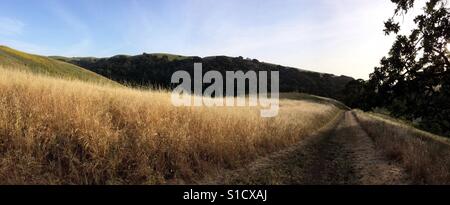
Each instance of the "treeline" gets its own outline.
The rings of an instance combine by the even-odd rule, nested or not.
[[[342,93],[345,85],[354,78],[343,76],[337,76],[330,74],[326,74],[301,70],[294,68],[287,67],[260,62],[255,59],[245,59],[242,57],[236,57],[218,56],[201,58],[199,57],[169,58],[169,55],[159,54],[145,54],[134,56],[130,56],[120,55],[108,58],[69,58],[61,59],[85,68],[121,83],[134,86],[153,86],[172,89],[174,86],[171,82],[171,77],[173,73],[179,70],[184,70],[188,72],[193,76],[194,66],[194,62],[201,62],[203,65],[203,72],[214,70],[218,71],[223,74],[227,71],[235,71],[240,70],[244,72],[251,71],[279,71],[280,83],[280,92],[300,92],[338,99],[343,99]]]

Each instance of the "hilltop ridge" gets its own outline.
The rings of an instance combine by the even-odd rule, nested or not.
[[[58,58],[65,61],[90,70],[118,82],[124,83],[128,85],[145,86],[153,86],[165,88],[172,88],[171,79],[171,75],[178,70],[185,70],[193,75],[193,62],[203,62],[203,72],[212,70],[216,70],[220,72],[241,70],[245,72],[252,70],[255,71],[279,71],[280,77],[280,92],[299,92],[328,97],[340,100],[343,99],[343,90],[348,82],[352,81],[353,77],[343,76],[338,76],[331,74],[315,72],[263,62],[256,59],[252,59],[240,57],[216,56],[203,57],[191,56],[186,56],[160,53],[152,54],[144,53],[136,56],[118,55],[107,58],[80,57],[66,58]]]
[[[16,69],[30,72],[35,73],[47,75],[54,77],[59,77],[69,79],[75,79],[90,82],[94,82],[102,84],[111,84],[118,85],[117,83],[91,71],[85,69],[81,67],[62,61],[56,59],[38,55],[31,54],[16,50],[6,46],[0,45],[0,66],[10,69]]]

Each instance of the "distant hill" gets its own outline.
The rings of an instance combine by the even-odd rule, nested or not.
[[[314,72],[288,67],[261,62],[255,59],[245,59],[241,57],[214,56],[205,58],[184,56],[168,54],[145,54],[133,56],[119,55],[108,58],[94,58],[90,57],[84,58],[69,58],[57,57],[57,58],[90,70],[118,82],[140,86],[156,86],[166,88],[171,88],[171,75],[178,70],[185,70],[192,74],[194,62],[203,62],[203,71],[216,70],[224,73],[228,70],[241,70],[245,72],[251,70],[259,71],[262,70],[269,71],[278,70],[280,73],[280,92],[300,92],[338,99],[342,99],[342,91],[347,83],[354,79],[346,76],[337,76],[329,74]]]
[[[17,69],[58,77],[69,79],[75,79],[84,81],[100,83],[105,84],[114,84],[118,85],[119,84],[111,80],[93,72],[72,64],[58,60],[42,56],[30,54],[23,52],[4,46],[0,46],[0,66],[11,69]]]

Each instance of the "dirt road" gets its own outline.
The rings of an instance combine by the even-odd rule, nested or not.
[[[370,138],[360,125],[351,111],[347,111],[316,133],[307,137],[298,144],[287,149],[256,161],[245,168],[227,173],[214,182],[220,184],[328,184],[408,184],[409,180],[403,169],[396,165],[396,163],[388,160],[378,151]]]

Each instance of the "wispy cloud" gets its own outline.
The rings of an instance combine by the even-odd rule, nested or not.
[[[49,10],[56,16],[58,20],[62,22],[65,29],[64,32],[71,32],[76,35],[70,35],[70,41],[66,42],[58,55],[77,56],[83,55],[87,53],[92,52],[93,47],[92,43],[93,43],[91,32],[91,30],[83,20],[73,12],[69,8],[58,1],[48,1],[47,4]]]
[[[379,0],[314,0],[292,1],[229,1],[217,3],[216,1],[197,1],[193,0],[186,3],[176,1],[176,7],[170,3],[166,4],[164,8],[156,7],[160,10],[155,10],[152,4],[148,4],[144,1],[134,1],[129,19],[130,23],[129,34],[130,44],[136,44],[135,48],[148,51],[161,51],[200,56],[217,55],[244,56],[284,65],[325,72],[350,75],[356,77],[366,78],[389,48],[392,39],[383,35],[383,21],[392,15],[394,7],[389,1]],[[167,11],[171,14],[166,16]]]
[[[19,20],[17,19],[5,17],[0,17],[0,35],[5,35],[10,36],[19,35],[23,33],[23,31],[25,24]]]
[[[160,0],[99,1],[83,0],[78,1],[44,0],[31,2],[26,13],[23,5],[12,3],[3,7],[0,16],[0,43],[10,42],[10,46],[40,51],[38,44],[47,49],[40,54],[75,56],[108,56],[118,54],[135,54],[145,52],[165,52],[186,55],[197,55],[202,56],[217,55],[244,56],[278,64],[329,73],[350,75],[355,77],[366,78],[378,64],[380,58],[388,52],[393,39],[383,35],[383,22],[393,14],[394,6],[389,0],[269,0],[265,1],[255,0],[242,1],[238,0],[217,1],[211,0]]]

